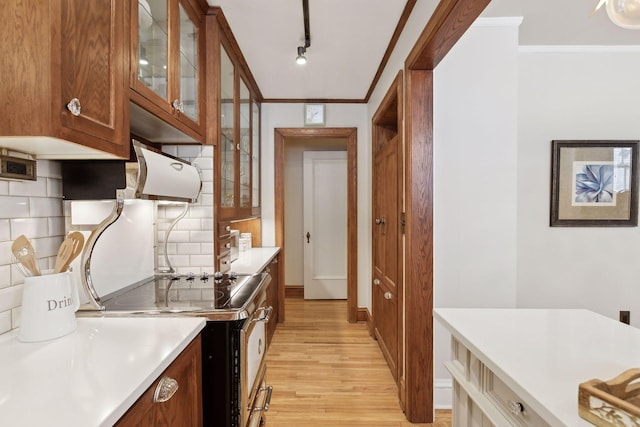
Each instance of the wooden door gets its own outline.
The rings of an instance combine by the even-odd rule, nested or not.
[[[396,135],[387,140],[383,139],[378,141],[378,149],[374,154],[373,192],[374,196],[373,211],[373,276],[372,303],[375,335],[396,381],[398,377],[399,340],[400,336],[401,316],[400,306],[402,277],[401,226],[400,222],[402,195],[402,154],[399,139]]]
[[[120,155],[128,153],[129,146],[128,133],[128,107],[124,99],[125,81],[124,58],[125,46],[124,35],[124,3],[116,0],[102,0],[93,2],[89,8],[84,0],[62,0],[61,5],[61,34],[60,91],[61,103],[55,106],[54,114],[61,114],[61,137],[75,140],[73,136],[79,132],[101,140],[97,148]],[[74,105],[80,108],[72,113]],[[71,108],[65,106],[72,104]]]
[[[306,151],[303,155],[303,206],[303,217],[305,236],[301,236],[304,240],[304,299],[347,299],[347,151]]]

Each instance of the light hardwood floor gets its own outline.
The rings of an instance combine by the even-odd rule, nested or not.
[[[268,382],[274,389],[269,410],[266,415],[266,427],[404,427],[417,426],[451,427],[451,411],[437,411],[435,424],[414,424],[407,422],[399,405],[396,386],[392,376],[375,341],[370,337],[364,323],[350,324],[346,321],[346,301],[310,301],[288,298],[286,302],[286,322],[279,324],[267,355]]]

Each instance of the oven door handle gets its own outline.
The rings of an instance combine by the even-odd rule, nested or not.
[[[272,396],[273,386],[262,386],[264,387],[260,387],[259,391],[263,392],[266,391],[267,395],[266,394],[266,398],[262,407],[256,407],[251,410],[254,412],[265,412],[269,410],[271,397]]]
[[[252,322],[268,322],[270,318],[273,308],[272,306],[268,306],[266,307],[261,307],[257,309],[251,321]]]

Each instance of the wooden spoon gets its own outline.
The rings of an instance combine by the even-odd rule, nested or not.
[[[76,231],[69,234],[62,243],[59,249],[54,269],[54,273],[58,273],[66,271],[71,263],[82,251],[84,244],[84,235],[80,232]]]
[[[20,235],[12,244],[11,248],[13,253],[16,258],[27,270],[31,275],[36,276],[42,275],[41,274],[38,267],[34,249],[29,240],[24,235]]]

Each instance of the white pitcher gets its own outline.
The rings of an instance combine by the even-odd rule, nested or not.
[[[47,340],[67,335],[77,328],[75,313],[79,307],[79,298],[77,288],[73,279],[72,272],[67,272],[52,274],[45,274],[38,276],[25,277],[19,333],[19,340],[25,342],[34,342]]]

